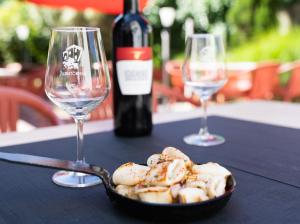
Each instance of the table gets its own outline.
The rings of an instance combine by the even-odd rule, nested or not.
[[[300,121],[299,117],[300,111],[300,104],[297,104],[285,102],[273,101],[255,100],[253,101],[243,101],[235,103],[231,103],[218,105],[210,105],[208,109],[208,114],[211,115],[225,116],[226,117],[257,122],[294,128],[300,128]],[[30,143],[54,139],[64,138],[68,137],[75,136],[76,132],[74,123],[58,127],[49,127],[36,129],[29,132],[21,133],[4,133],[0,135],[0,147],[14,145]],[[167,111],[158,114],[154,114],[153,119],[155,124],[159,124],[163,123],[195,118],[199,118],[203,110],[199,108],[191,111],[183,111],[171,114]],[[86,123],[84,130],[85,134],[90,134],[113,130],[113,124],[112,120],[105,120],[103,121],[94,121]]]
[[[212,107],[210,111],[215,114],[222,113],[223,117],[217,116],[212,116],[208,119],[212,132],[224,135],[227,140],[226,144],[210,148],[202,148],[185,145],[182,140],[182,136],[196,131],[199,127],[198,110],[189,113],[172,115],[155,115],[156,124],[152,136],[134,139],[122,138],[116,138],[111,131],[111,121],[89,123],[86,128],[88,134],[85,140],[87,158],[89,162],[99,164],[112,171],[122,163],[129,161],[144,162],[145,158],[151,154],[162,150],[164,146],[172,145],[181,149],[198,162],[216,161],[231,169],[237,180],[237,188],[226,208],[214,216],[200,222],[205,223],[300,223],[300,153],[298,145],[300,130],[295,128],[299,123],[296,116],[300,110],[299,105],[272,102],[255,101],[222,106]],[[0,175],[2,182],[0,194],[0,223],[139,223],[143,221],[116,210],[105,194],[102,186],[86,189],[67,189],[58,187],[50,183],[50,178],[54,170],[18,166],[4,163],[0,163]],[[48,128],[34,131],[27,135],[23,132],[23,140],[18,140],[15,133],[16,145],[9,141],[13,134],[6,134],[0,137],[3,151],[18,152],[67,159],[74,159],[76,141],[70,132],[75,132],[72,125],[62,127]],[[269,119],[278,116],[284,111],[282,118],[285,122]],[[40,141],[47,132],[46,138],[54,138],[46,142]],[[273,112],[273,115],[266,116],[263,112]],[[249,116],[251,109],[255,116]],[[289,126],[290,127],[275,126],[273,124]],[[226,118],[230,116],[238,119]],[[5,147],[4,140],[8,140]]]

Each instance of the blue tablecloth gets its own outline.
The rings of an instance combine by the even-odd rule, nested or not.
[[[196,119],[155,125],[152,136],[132,139],[126,138],[116,138],[112,132],[101,133],[85,136],[86,159],[90,163],[97,164],[106,168],[111,172],[121,164],[130,161],[145,163],[145,159],[153,153],[159,152],[166,146],[178,147],[198,163],[211,161],[218,162],[230,169],[236,177],[237,183],[236,191],[227,206],[221,211],[213,216],[201,221],[201,223],[296,223],[300,223],[300,148],[298,142],[300,138],[300,130],[267,125],[219,117],[209,117],[209,125],[211,132],[223,135],[226,139],[226,143],[219,146],[204,148],[186,145],[182,140],[183,136],[198,131],[200,120]],[[68,189],[59,187],[51,183],[51,177],[54,170],[21,166],[0,162],[0,223],[62,223],[66,224],[83,223],[141,223],[145,221],[123,213],[116,209],[107,197],[103,185],[84,189]],[[0,148],[4,151],[24,153],[71,160],[75,160],[76,138],[66,138],[57,140]]]

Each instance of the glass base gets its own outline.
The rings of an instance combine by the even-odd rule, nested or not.
[[[222,136],[210,134],[206,136],[205,137],[205,138],[202,137],[198,134],[194,134],[184,137],[184,142],[190,145],[205,146],[213,146],[222,144],[226,141],[225,140]]]
[[[65,171],[58,171],[53,175],[52,180],[54,183],[60,186],[67,187],[77,188],[81,188],[88,187],[100,184],[102,183],[101,179],[99,177],[87,174],[77,172]]]

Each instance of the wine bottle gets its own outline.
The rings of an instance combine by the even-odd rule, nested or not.
[[[113,29],[113,84],[114,96],[113,100],[114,112],[114,130],[116,135],[121,136],[134,137],[147,135],[151,134],[152,128],[152,85],[153,73],[152,50],[151,46],[152,38],[152,30],[147,21],[139,11],[138,0],[124,0],[124,12],[115,19]]]

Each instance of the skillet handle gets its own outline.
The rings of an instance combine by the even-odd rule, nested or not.
[[[26,165],[47,168],[61,169],[65,170],[85,173],[95,175],[101,178],[105,185],[105,187],[109,186],[110,181],[110,175],[108,171],[101,167],[96,166],[88,164],[86,164],[83,166],[79,166],[75,163],[77,162],[70,161],[51,158],[38,156],[28,155],[24,154],[10,153],[0,152],[0,161],[4,161],[6,162]]]

